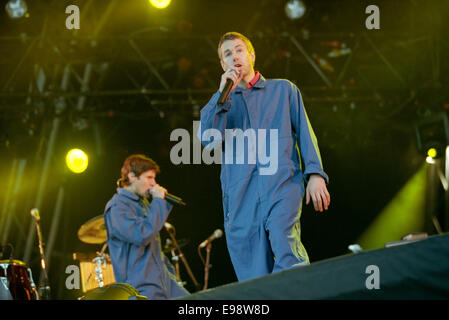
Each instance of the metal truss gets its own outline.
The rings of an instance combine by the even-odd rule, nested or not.
[[[18,56],[17,62],[2,72],[0,97],[2,101],[1,108],[19,105],[30,105],[29,100],[66,98],[71,99],[86,98],[93,99],[97,106],[101,105],[101,97],[140,96],[150,104],[162,105],[161,100],[171,104],[186,104],[194,98],[204,101],[216,90],[221,71],[211,36],[172,36],[161,33],[155,36],[99,37],[73,37],[53,39],[49,37],[21,38],[0,38],[3,48],[8,47],[10,56]],[[382,43],[366,32],[357,35],[342,35],[332,42],[349,43],[350,54],[333,59],[324,55],[332,49],[319,44],[328,39],[335,39],[335,35],[319,35],[306,40],[288,33],[275,37],[258,33],[254,41],[259,47],[257,61],[262,73],[290,79],[297,83],[306,98],[316,102],[361,101],[382,102],[384,96],[393,92],[418,92],[420,86],[435,87],[443,81],[443,62],[449,59],[441,56],[448,44],[431,36],[426,37],[381,39]],[[69,67],[70,83],[64,91],[55,85],[63,75],[64,66]],[[415,79],[409,70],[417,70],[419,65],[420,70],[428,69],[423,78]],[[85,77],[92,77],[88,87]],[[47,80],[45,85],[41,84],[43,77]],[[76,108],[79,103],[72,101]]]
[[[66,30],[61,24],[66,16],[64,8],[70,1],[49,1],[37,0],[35,8],[41,8],[43,23],[39,25],[41,30],[27,30],[15,36],[0,36],[0,65],[2,69],[0,76],[0,111],[3,116],[15,117],[10,111],[44,105],[55,108],[54,113],[58,113],[57,100],[65,97],[68,110],[82,111],[80,99],[93,111],[103,111],[121,99],[149,106],[148,110],[157,111],[166,106],[204,104],[217,89],[221,70],[217,55],[217,34],[194,34],[176,24],[149,24],[145,27],[135,22],[135,28],[118,33],[111,26],[118,13],[140,1],[132,1],[126,4],[118,0],[104,1],[82,0],[78,2],[83,23],[81,30]],[[350,32],[320,32],[305,26],[294,27],[286,25],[267,24],[266,28],[257,28],[275,1],[262,0],[249,17],[247,31],[255,46],[257,55],[256,66],[267,78],[286,78],[297,84],[307,102],[333,106],[337,103],[367,103],[377,105],[386,117],[397,114],[424,90],[434,89],[442,96],[447,97],[440,88],[449,82],[447,74],[449,45],[442,28],[425,29],[417,34],[370,31],[359,27]],[[69,68],[67,90],[62,90],[58,83],[62,80],[65,68]],[[429,5],[423,15],[436,20],[438,13]],[[324,11],[330,4],[317,1],[315,10]]]

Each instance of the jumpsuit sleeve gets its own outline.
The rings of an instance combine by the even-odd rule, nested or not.
[[[227,113],[230,109],[232,104],[232,100],[230,96],[221,107],[216,104],[220,95],[220,91],[217,91],[211,98],[209,102],[202,109],[200,113],[200,126],[197,135],[203,146],[209,149],[213,149],[224,140],[226,125],[227,117]],[[203,141],[202,139],[204,131],[209,130],[214,129],[219,131],[221,135],[222,139],[221,141],[209,141],[207,140]]]
[[[317,140],[303,104],[301,93],[297,87],[291,82],[290,99],[290,107],[292,119],[292,125],[295,131],[297,144],[299,147],[301,157],[303,160],[305,168],[304,173],[304,178],[307,183],[311,174],[318,174],[323,177],[327,184],[330,182],[327,174],[324,171]]]
[[[128,204],[118,200],[113,203],[107,213],[106,216],[108,228],[111,236],[115,237],[122,241],[130,243],[139,246],[146,246],[150,241],[162,228],[172,207],[166,200],[159,198],[153,198],[146,217],[138,216],[134,208]]]

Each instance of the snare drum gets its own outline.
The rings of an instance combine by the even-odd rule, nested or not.
[[[8,288],[11,295],[14,300],[38,300],[39,298],[32,276],[31,269],[27,267],[27,265],[21,261],[17,260],[13,260],[11,264],[11,260],[0,260],[0,278],[6,279],[6,285]]]

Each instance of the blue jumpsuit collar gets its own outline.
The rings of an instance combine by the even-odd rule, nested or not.
[[[251,90],[253,88],[257,88],[260,89],[265,87],[265,83],[266,79],[264,78],[262,74],[260,74],[260,78],[259,79],[251,88],[251,89],[247,89],[236,86],[235,91],[236,93],[240,93],[242,92]]]
[[[138,201],[140,200],[140,197],[136,194],[132,192],[127,190],[124,188],[117,188],[117,193],[121,195],[125,196],[131,199],[131,200]]]
[[[260,74],[260,78],[259,79],[253,87],[259,88],[263,88],[265,87],[265,83],[266,79],[264,78],[262,74]]]

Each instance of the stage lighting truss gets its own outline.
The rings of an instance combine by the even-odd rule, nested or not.
[[[118,1],[111,1],[103,10],[104,14],[94,32],[74,36],[65,32],[61,37],[24,35],[0,38],[0,46],[11,52],[0,64],[7,66],[0,76],[2,84],[0,110],[7,116],[11,115],[10,108],[28,108],[40,102],[46,106],[49,99],[57,115],[75,109],[77,117],[84,118],[87,111],[110,112],[110,105],[119,110],[129,100],[159,114],[165,114],[165,108],[177,105],[192,106],[192,115],[197,116],[197,105],[204,105],[216,90],[216,76],[221,70],[215,58],[217,48],[213,35],[180,33],[175,25],[170,29],[143,29],[120,35],[103,35],[102,29],[106,26]],[[298,84],[309,102],[326,104],[333,113],[342,110],[357,110],[351,107],[365,102],[377,107],[384,119],[397,114],[414,100],[410,92],[420,91],[403,70],[414,70],[427,64],[433,69],[422,82],[433,83],[438,75],[444,74],[442,61],[448,61],[446,52],[429,42],[429,46],[417,46],[422,36],[418,35],[416,39],[407,34],[400,34],[389,37],[387,42],[382,34],[375,35],[364,32],[356,33],[318,33],[303,27],[300,31],[284,26],[285,30],[281,32],[259,31],[248,35],[263,54],[259,55],[257,63],[267,75],[280,72],[286,78]],[[400,60],[402,65],[395,65],[401,50],[405,53],[414,52],[414,58]],[[285,8],[300,8],[305,12],[304,2],[290,0]],[[390,87],[399,88],[397,101],[393,103],[388,91]],[[428,37],[438,38],[442,46],[448,44],[436,34]],[[92,6],[84,13],[87,17],[96,8]],[[34,77],[30,77],[29,66],[34,66]],[[86,126],[83,121],[75,124],[80,129]],[[25,1],[9,1],[16,6]],[[15,67],[10,57],[17,57]],[[432,57],[427,62],[420,57]],[[360,72],[360,67],[372,73]],[[397,43],[403,43],[403,48],[398,47]],[[387,88],[384,79],[389,81]],[[56,32],[60,30],[47,27]]]

